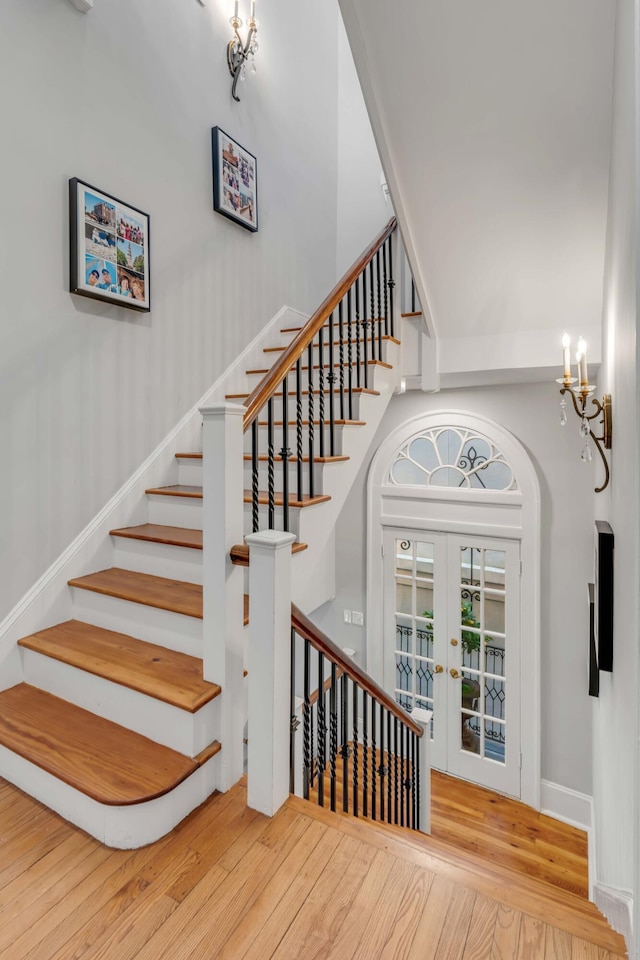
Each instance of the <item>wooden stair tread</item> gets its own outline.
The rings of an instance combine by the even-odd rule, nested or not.
[[[489,859],[479,857],[441,841],[435,842],[430,836],[380,822],[357,818],[338,809],[334,813],[327,808],[291,795],[286,802],[286,807],[341,830],[361,841],[371,843],[388,852],[513,908],[598,944],[604,949],[624,955],[623,941],[609,926],[594,904],[581,897],[535,878],[525,877],[510,869]]]
[[[291,326],[293,327],[280,328],[280,333],[297,333],[306,328],[303,326]],[[369,324],[374,323],[384,323],[385,319],[384,317],[376,317],[359,320],[361,324],[365,323]],[[325,322],[321,328],[327,332],[332,324]],[[348,328],[348,322],[346,318],[342,322],[343,331]],[[332,326],[338,330],[340,327],[340,322],[335,320]],[[356,326],[356,322],[355,318],[352,318],[351,325],[354,330]]]
[[[295,493],[290,493],[288,499],[289,507],[299,508],[300,509],[327,502],[332,498],[328,495],[317,495],[312,497],[308,494],[303,494],[301,501]],[[269,496],[267,491],[258,491],[258,504],[268,505],[269,501]],[[284,498],[282,492],[274,492],[274,499],[275,506],[282,506],[284,502]],[[244,489],[244,503],[253,503],[252,491]]]
[[[21,639],[19,645],[174,706],[192,714],[221,693],[219,685],[205,681],[202,676],[202,663],[200,659],[125,635],[76,620],[69,620]]]
[[[234,545],[230,551],[230,558],[235,565],[244,566],[249,566],[250,562],[250,549],[248,545],[243,543]],[[305,543],[295,541],[292,545],[292,554],[297,554],[307,549],[308,545]]]
[[[244,602],[244,626],[248,625],[249,621],[249,597],[246,593],[243,598]]]
[[[0,744],[98,802],[108,805],[129,805],[148,801],[169,792],[198,768],[198,761],[184,756],[162,745],[27,684],[21,684],[0,692]]]
[[[110,536],[171,545],[202,550],[202,530],[155,524],[146,523],[141,525],[111,530]]]
[[[422,311],[411,311],[409,312],[405,312],[401,314],[402,319],[403,318],[408,318],[422,316]]]
[[[270,372],[270,368],[262,368],[260,369],[252,369],[244,371],[246,375],[265,375]],[[380,366],[387,369],[392,369],[392,365],[388,363],[375,359],[368,359],[366,364]],[[351,366],[357,367],[359,362],[355,359],[352,359]],[[321,369],[319,364],[316,364],[311,368],[315,370]],[[306,365],[301,367],[301,371],[308,371],[309,367]],[[294,373],[296,368],[295,365],[290,368],[289,373]],[[340,368],[340,363],[334,363],[334,368]],[[346,360],[344,366],[348,367],[350,365]]]
[[[371,388],[359,387],[352,387],[352,394],[362,394],[375,396],[379,396],[381,392]],[[249,393],[236,393],[234,394],[226,394],[224,399],[229,400],[245,399],[252,395]],[[288,391],[288,397],[297,397],[297,392],[295,391]],[[340,395],[341,391],[340,388],[334,388],[334,395]],[[300,395],[307,397],[309,394],[309,390],[303,390]],[[282,392],[277,392],[272,395],[279,398],[283,396]],[[314,396],[319,396],[321,392],[317,389],[313,391]],[[348,394],[348,386],[345,385],[342,392]],[[323,391],[326,396],[331,392],[327,389]]]
[[[193,617],[202,619],[202,585],[160,577],[115,567],[98,572],[70,580],[70,586]]]
[[[174,484],[167,486],[147,489],[145,493],[149,495],[154,495],[173,496],[198,499],[202,499],[202,487],[193,485]]]
[[[366,421],[358,420],[334,419],[334,426],[362,426],[366,425]],[[259,426],[268,426],[268,421],[264,420],[258,421]],[[282,420],[276,420],[272,422],[274,426],[282,426]],[[288,426],[297,426],[296,420],[288,421]],[[325,417],[324,426],[328,428],[330,426],[329,419]],[[309,425],[309,420],[302,420],[300,425],[305,426]],[[320,425],[320,420],[314,420],[313,423],[318,426]]]
[[[373,338],[373,342],[378,342],[379,339],[383,341],[389,341],[398,344],[402,342],[395,337],[388,335],[383,335],[380,337],[376,336]],[[276,346],[272,347],[263,348],[263,352],[267,353],[280,352],[284,352],[289,346]],[[365,342],[363,338],[359,340],[352,340],[351,343],[354,344],[358,342],[362,343]],[[334,341],[334,347],[339,347],[341,341]],[[313,347],[315,349],[319,349],[319,344],[314,342]],[[323,349],[329,346],[328,341],[323,343]],[[372,342],[372,337],[368,337],[366,341],[368,344]],[[350,341],[343,339],[341,343],[346,344]]]
[[[338,456],[318,457],[314,456],[313,463],[326,464],[349,461],[350,457],[345,455]],[[258,462],[268,462],[269,459],[267,455],[259,455]],[[292,456],[287,459],[290,464],[299,462],[297,456]],[[252,454],[244,454],[244,461],[252,462]],[[282,462],[282,457],[278,455],[274,455],[274,462]],[[302,456],[302,463],[309,463],[309,456]]]

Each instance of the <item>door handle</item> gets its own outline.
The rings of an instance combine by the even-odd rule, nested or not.
[[[453,668],[450,669],[450,674],[453,679],[457,679],[461,678],[461,675],[457,669]]]
[[[436,664],[434,670],[435,674],[439,674],[444,672],[444,668],[441,664]]]

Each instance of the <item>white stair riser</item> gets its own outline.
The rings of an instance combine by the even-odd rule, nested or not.
[[[114,565],[121,568],[167,578],[202,584],[202,550],[152,542],[119,537],[114,537]]]
[[[314,464],[314,495],[322,495],[324,464]],[[297,493],[298,489],[297,470],[297,464],[290,463],[288,467],[289,493]],[[276,492],[281,492],[283,488],[283,462],[274,462],[274,482]],[[265,492],[268,488],[268,463],[261,461],[259,465],[259,488]],[[244,489],[252,489],[252,466],[250,462],[245,461],[244,470]],[[309,491],[309,464],[303,462],[302,469],[303,482],[302,491],[306,495]],[[336,464],[330,466],[335,469]]]
[[[74,618],[111,630],[124,633],[145,641],[156,643],[167,648],[198,657],[202,657],[203,620],[100,594],[88,590],[73,588],[73,614]]]
[[[335,455],[339,456],[343,454],[344,446],[344,433],[359,428],[353,425],[346,426],[334,425],[334,450],[331,454],[329,426],[324,427],[324,450],[321,454],[320,441],[320,427],[315,423],[314,428],[314,457]],[[259,431],[259,454],[265,455],[268,448],[268,435],[266,426],[260,426]],[[275,426],[274,431],[274,447],[277,452],[283,445],[283,431],[282,426]],[[297,447],[296,425],[289,427],[288,435],[289,447],[293,452]],[[308,428],[303,425],[303,456],[309,456],[309,447]],[[251,437],[246,435],[244,450],[246,454],[251,454]]]
[[[99,803],[4,747],[0,747],[0,776],[7,780],[95,838],[106,846],[118,849],[135,849],[156,841],[167,834],[193,810],[202,803],[217,789],[219,754],[214,756],[168,794],[145,803],[126,806],[112,806]]]
[[[155,495],[147,495],[148,507],[148,522],[154,524],[160,524],[185,527],[193,529],[202,529],[202,499],[175,496]]]
[[[191,485],[202,486],[202,459],[177,459],[178,469],[178,483],[182,485]]]
[[[24,677],[26,682],[41,689],[190,757],[194,757],[219,737],[219,698],[214,699],[194,714],[70,665],[28,649],[23,649]]]
[[[379,348],[377,339],[374,346],[369,338],[366,347],[366,357],[367,361],[376,359],[388,363],[393,362],[388,359],[390,341],[383,340],[381,357],[378,353]],[[269,367],[275,363],[277,357],[281,355],[282,351],[270,350],[264,352],[264,368]],[[328,366],[330,357],[328,341],[325,335],[323,347],[324,364]],[[334,342],[333,363],[339,363],[339,350],[336,337]],[[360,352],[361,369],[364,364],[365,356],[364,341],[360,340]],[[313,352],[314,360],[314,366],[319,363],[320,352],[316,342]],[[352,359],[356,360],[356,346],[354,341],[352,348]],[[305,351],[303,365],[307,366],[307,354]],[[345,363],[347,359],[347,345],[344,346]],[[314,370],[314,376],[317,384],[317,370]],[[288,376],[293,377],[294,373]]]
[[[301,539],[300,532],[300,515],[307,510],[315,508],[306,508],[302,510],[294,508],[290,508],[289,513],[289,531],[295,535],[297,539]],[[244,504],[244,528],[246,536],[252,529],[252,504]],[[259,530],[263,530],[268,529],[269,525],[268,520],[268,507],[265,505],[260,505],[259,512]],[[274,528],[279,530],[283,529],[282,511],[282,507],[275,507],[275,517]]]

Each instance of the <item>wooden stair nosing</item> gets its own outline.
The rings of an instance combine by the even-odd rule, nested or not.
[[[70,586],[188,616],[202,620],[202,586],[188,582],[169,579],[115,567],[67,581]]]
[[[359,387],[352,387],[352,394],[361,395],[380,396],[380,391],[371,388]],[[225,400],[241,400],[246,399],[252,394],[248,393],[238,393],[234,394],[225,394]],[[340,396],[341,392],[344,394],[348,394],[348,387],[345,386],[341,391],[340,388],[333,388],[334,395]],[[288,391],[288,397],[297,397],[297,391]],[[309,390],[301,391],[301,396],[309,397]],[[282,392],[276,392],[271,396],[282,398]],[[315,389],[313,392],[314,396],[320,396],[320,391]],[[330,395],[330,390],[326,389],[322,392],[326,395]]]
[[[234,565],[243,566],[250,566],[250,550],[248,544],[235,544],[230,551],[230,559]],[[293,556],[307,549],[308,544],[296,541],[292,545],[291,551]]]
[[[157,543],[193,549],[202,550],[202,530],[197,529],[145,523],[137,526],[110,530],[110,535],[114,537]]]
[[[367,338],[366,343],[377,343],[379,340],[392,342],[399,345],[401,341],[395,337],[390,335],[382,335],[381,337]],[[275,347],[271,347],[263,348],[263,352],[267,353],[278,352],[284,352],[289,346],[277,346]],[[360,340],[351,340],[352,344],[365,342],[364,338],[360,338]],[[334,341],[334,347],[340,347],[340,341]],[[320,344],[314,343],[312,348],[318,349]],[[323,349],[329,346],[328,341],[323,344]],[[349,340],[343,339],[342,344],[348,344]]]
[[[75,620],[70,620],[37,632],[18,641],[20,646],[133,690],[192,714],[219,695],[222,690],[219,685],[205,681],[202,676],[202,661],[198,658],[120,633]]]
[[[302,509],[320,504],[331,500],[330,495],[316,495],[312,497],[308,494],[303,494],[302,500],[298,499],[296,494],[290,493],[288,499],[288,503],[290,508]],[[269,505],[269,495],[267,491],[259,491],[258,496],[258,503],[262,505]],[[274,504],[276,507],[283,506],[284,502],[284,498],[282,492],[274,492]],[[253,501],[252,491],[244,489],[244,503],[251,504]]]
[[[387,369],[393,369],[392,364],[376,359],[367,359],[367,365],[380,366]],[[245,370],[245,375],[265,375],[271,371],[268,367],[261,369],[255,369]],[[360,364],[356,359],[351,361],[351,366],[356,367]],[[294,373],[296,368],[294,364],[287,373]],[[316,364],[311,368],[314,370],[320,370],[320,365]],[[301,371],[309,371],[309,366],[302,366]],[[339,368],[342,364],[335,362],[333,368]],[[342,365],[347,367],[350,363],[346,362]],[[359,362],[363,365],[363,361]]]
[[[0,693],[0,744],[60,780],[99,803],[109,806],[126,806],[146,802],[167,794],[186,779],[221,748],[213,744],[196,759],[186,757],[169,748],[27,684],[19,684]]]
[[[171,496],[195,499],[202,499],[202,486],[193,485],[174,484],[162,487],[149,488],[144,492],[148,495]]]
[[[358,321],[361,324],[382,323],[386,322],[384,317],[375,317],[373,318],[362,319]],[[304,326],[294,326],[296,327],[280,328],[280,333],[298,333],[304,329]],[[348,327],[348,321],[343,318],[342,327],[345,331]],[[325,330],[329,330],[331,324],[325,322],[321,329]],[[333,325],[336,329],[340,328],[340,321],[334,321]],[[356,320],[352,319],[351,327],[355,328],[356,324]]]
[[[410,312],[405,312],[401,313],[401,317],[404,318],[409,318],[421,316],[423,315],[422,311],[408,311]]]

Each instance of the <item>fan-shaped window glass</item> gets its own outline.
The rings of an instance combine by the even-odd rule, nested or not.
[[[406,442],[396,456],[389,473],[389,482],[394,485],[454,487],[503,491],[518,490],[517,482],[512,470],[499,449],[493,445],[489,439],[473,431],[464,428],[443,427],[427,430]]]

